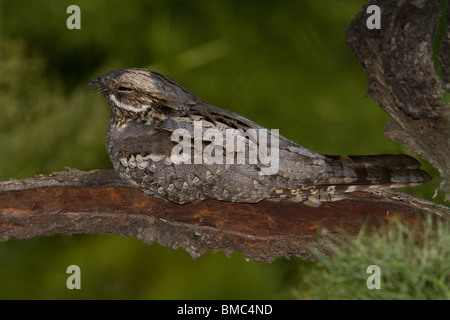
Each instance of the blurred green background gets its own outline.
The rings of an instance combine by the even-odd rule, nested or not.
[[[307,0],[212,1],[208,0],[108,1],[0,0],[0,180],[19,179],[72,167],[83,170],[113,169],[105,150],[105,139],[109,121],[109,109],[101,96],[88,86],[89,81],[112,69],[142,67],[161,72],[211,104],[234,111],[267,127],[279,129],[281,134],[316,152],[331,154],[357,154],[410,153],[399,142],[389,142],[383,133],[388,117],[375,101],[365,98],[366,76],[344,39],[344,28],[362,8],[364,0],[319,1]],[[248,261],[238,252],[227,258],[222,252],[206,254],[195,261],[183,250],[172,250],[155,244],[148,246],[135,239],[109,235],[60,236],[0,242],[0,298],[31,298],[212,299],[273,299],[298,297],[293,291],[303,280],[305,273],[316,268],[316,262],[280,259],[271,264]],[[65,269],[72,264],[80,265],[82,276],[82,290],[67,290]],[[425,162],[423,167],[434,176],[434,182],[408,191],[430,200],[440,180],[435,170]],[[68,30],[66,8],[73,3],[81,8],[81,30]]]

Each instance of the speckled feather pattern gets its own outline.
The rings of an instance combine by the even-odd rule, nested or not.
[[[147,194],[181,204],[209,199],[237,202],[253,203],[268,199],[301,201],[308,205],[317,206],[324,202],[342,200],[346,193],[371,188],[388,188],[419,185],[432,179],[427,173],[419,169],[420,165],[414,158],[404,155],[348,156],[330,156],[320,155],[279,135],[278,172],[271,175],[261,174],[266,163],[246,161],[240,164],[174,163],[170,155],[177,143],[171,139],[173,131],[181,129],[194,134],[194,121],[202,121],[203,133],[208,129],[216,129],[225,134],[227,129],[242,130],[265,128],[235,113],[207,104],[190,92],[166,77],[156,72],[144,69],[124,69],[112,71],[90,83],[97,86],[105,97],[111,110],[111,121],[107,136],[107,151],[115,169],[121,177]],[[247,136],[243,136],[246,144],[257,143]],[[205,139],[202,151],[212,140]]]

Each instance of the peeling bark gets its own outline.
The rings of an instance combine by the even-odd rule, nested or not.
[[[116,172],[95,170],[87,172],[70,169],[66,171],[29,179],[0,182],[0,242],[12,238],[26,239],[38,236],[60,234],[91,233],[108,233],[135,237],[148,244],[155,242],[171,248],[184,248],[194,259],[209,250],[215,251],[222,250],[228,255],[235,251],[243,252],[246,257],[259,261],[272,261],[277,257],[297,256],[304,259],[312,257],[311,246],[324,251],[322,231],[326,229],[329,236],[338,236],[343,231],[349,234],[356,234],[364,223],[376,227],[394,217],[401,218],[406,223],[415,223],[417,215],[436,214],[442,217],[450,217],[450,209],[394,191],[381,195],[362,193],[353,193],[346,200],[325,204],[318,208],[309,207],[299,203],[284,201],[265,201],[255,204],[236,204],[210,200],[192,204],[180,205],[149,197],[122,181]]]

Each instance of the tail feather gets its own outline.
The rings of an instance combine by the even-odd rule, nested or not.
[[[420,169],[420,163],[412,157],[405,155],[376,155],[374,156],[326,156],[329,164],[339,172],[347,172],[350,170],[356,174],[356,178],[349,183],[339,184],[342,186],[348,185],[346,192],[350,192],[363,189],[384,187],[386,188],[416,186],[431,181],[431,176],[426,172]]]

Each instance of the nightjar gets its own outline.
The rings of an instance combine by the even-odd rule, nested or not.
[[[195,95],[160,73],[144,69],[133,68],[111,71],[89,83],[100,89],[107,101],[111,111],[111,119],[107,137],[107,151],[115,169],[123,179],[147,194],[181,204],[210,199],[234,202],[255,203],[265,199],[287,199],[318,207],[322,202],[335,201],[345,198],[345,193],[372,188],[388,188],[418,185],[430,181],[431,177],[421,169],[418,161],[407,155],[343,156],[319,155],[283,137],[275,130],[269,130],[235,113],[205,103]]]

